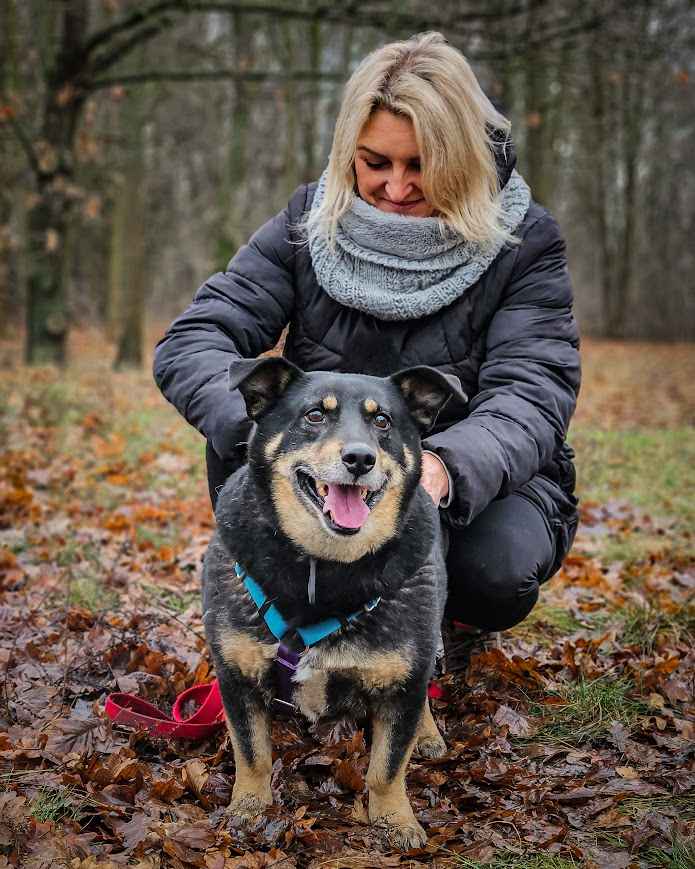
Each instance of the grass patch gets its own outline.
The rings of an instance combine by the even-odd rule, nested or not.
[[[458,856],[453,856],[454,865],[470,869],[509,869],[578,869],[579,864],[571,858],[563,857],[557,855],[540,853],[522,855],[503,854],[495,857],[491,862],[479,862],[466,857]]]
[[[652,812],[663,813],[671,815],[676,814],[679,820],[686,822],[695,821],[695,792],[675,796],[671,795],[642,797],[636,796],[622,800],[618,807],[619,811],[638,821],[646,814]]]
[[[52,821],[56,822],[68,818],[79,822],[83,804],[80,800],[75,806],[75,794],[71,788],[51,787],[42,787],[29,806],[30,815],[40,822]]]
[[[106,588],[101,580],[96,576],[84,574],[73,578],[69,583],[67,599],[68,605],[82,607],[93,612],[117,608],[121,599],[115,591]]]
[[[695,641],[695,606],[692,602],[672,612],[666,612],[650,605],[631,607],[622,614],[623,623],[620,633],[620,639],[625,645],[637,645],[643,654],[653,654],[662,640],[669,638],[676,642],[683,641]]]
[[[558,742],[576,745],[591,740],[602,738],[608,734],[612,722],[619,721],[629,729],[634,723],[638,716],[649,711],[644,704],[628,696],[633,687],[628,680],[605,676],[592,680],[581,680],[567,685],[558,696],[559,702],[532,705],[530,712],[543,718],[543,723],[534,737],[534,741]]]
[[[141,583],[141,588],[152,597],[154,603],[165,609],[177,614],[183,613],[191,604],[200,600],[200,592],[196,590],[195,592],[176,592],[146,583]]]
[[[692,428],[685,427],[667,430],[636,430],[602,431],[580,427],[572,427],[569,438],[577,454],[578,483],[577,490],[580,497],[604,502],[613,499],[625,500],[646,511],[652,511],[657,515],[669,515],[675,518],[677,527],[682,533],[695,524],[695,503],[690,494],[695,488],[695,440]]]
[[[678,540],[674,540],[671,536],[651,534],[644,534],[641,530],[619,535],[610,534],[601,540],[601,557],[605,563],[622,562],[627,566],[644,562],[651,554],[658,553],[662,558],[677,552],[682,552],[682,543]]]
[[[542,598],[532,612],[524,621],[512,629],[515,635],[524,637],[528,639],[552,644],[558,634],[566,636],[586,626],[580,622],[565,608],[547,603]]]
[[[671,848],[667,850],[659,849],[650,849],[639,855],[646,861],[648,865],[665,869],[693,869],[695,865],[695,842],[683,838],[675,837],[672,842]]]

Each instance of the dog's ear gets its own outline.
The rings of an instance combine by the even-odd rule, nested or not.
[[[469,401],[457,377],[443,373],[429,366],[418,366],[394,373],[390,379],[399,388],[412,415],[423,434],[432,428],[440,411],[452,397],[463,405]]]
[[[265,357],[263,358],[233,361],[229,366],[228,383],[230,391],[238,388],[244,399],[249,418],[255,420],[273,405],[285,391],[292,381],[303,373],[299,368],[282,357]]]

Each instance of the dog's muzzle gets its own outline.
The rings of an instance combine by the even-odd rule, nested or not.
[[[355,534],[359,532],[385,491],[387,482],[381,474],[373,481],[379,483],[378,488],[367,484],[357,484],[340,481],[333,481],[316,477],[306,466],[296,469],[297,485],[306,498],[320,513],[325,522],[332,531],[341,534]],[[376,478],[377,474],[373,472],[366,476]]]

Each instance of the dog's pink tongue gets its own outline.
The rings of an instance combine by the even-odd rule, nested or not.
[[[324,512],[330,512],[334,522],[343,527],[352,529],[362,527],[370,511],[360,494],[360,486],[334,484],[328,483],[328,492],[324,504]]]

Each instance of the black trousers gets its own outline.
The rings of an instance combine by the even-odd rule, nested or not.
[[[557,553],[557,541],[548,519],[538,506],[522,495],[512,494],[505,498],[494,501],[464,529],[444,528],[448,549],[446,562],[449,582],[447,617],[490,631],[504,630],[522,621],[530,612],[538,599],[539,587],[557,570],[565,553]],[[208,443],[206,456],[210,496],[214,508],[219,490],[238,463],[233,466],[220,460]]]

